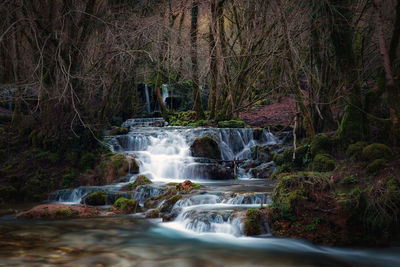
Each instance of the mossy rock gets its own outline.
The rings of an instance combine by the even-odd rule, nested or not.
[[[366,169],[368,173],[373,174],[374,174],[386,168],[387,166],[387,160],[385,159],[377,159],[371,162],[371,163],[367,165]]]
[[[85,204],[89,205],[96,206],[106,205],[107,196],[106,192],[102,191],[99,191],[92,193],[84,199]]]
[[[354,144],[349,145],[346,151],[346,155],[352,159],[355,160],[361,160],[362,156],[363,149],[367,146],[367,143],[361,141]]]
[[[247,236],[254,236],[262,234],[262,228],[260,223],[260,219],[262,215],[260,211],[257,209],[248,209],[246,213],[246,219],[244,227],[244,234]]]
[[[315,157],[312,164],[312,167],[314,171],[325,172],[332,171],[335,169],[336,165],[335,161],[332,158],[329,154],[319,154],[315,156]]]
[[[324,134],[317,134],[312,140],[310,146],[310,151],[311,155],[313,158],[319,154],[329,154],[332,150],[332,143],[328,136]]]
[[[171,212],[172,209],[176,202],[180,200],[182,197],[183,196],[178,194],[176,195],[175,195],[166,200],[162,206],[161,205],[160,212],[166,213]]]
[[[128,186],[128,188],[130,191],[137,188],[138,186],[150,184],[152,183],[152,181],[144,175],[139,175],[136,179],[134,183],[130,183]]]
[[[304,145],[299,147],[298,147],[295,152],[295,158],[293,162],[296,168],[301,169],[306,166],[311,162],[310,147],[309,145]]]
[[[213,139],[207,136],[201,138],[197,138],[191,146],[190,149],[192,156],[197,157],[203,157],[207,158],[220,160],[221,158],[221,152],[218,143]]]
[[[392,155],[392,150],[387,146],[383,144],[375,143],[365,147],[362,152],[362,160],[366,162],[371,162],[377,159],[383,159],[390,160]]]
[[[218,122],[218,127],[223,128],[245,128],[246,126],[245,122],[244,121],[236,120],[231,120],[227,121],[222,121]]]
[[[125,214],[140,212],[141,210],[141,208],[136,200],[128,199],[121,197],[116,200],[111,209],[111,211],[118,211]]]
[[[124,135],[129,133],[129,130],[130,129],[121,127],[113,126],[111,130],[108,133],[108,135],[114,136],[115,135]]]
[[[280,165],[284,164],[284,159],[282,155],[280,154],[275,154],[273,157],[273,161],[274,161],[276,165],[280,166]]]

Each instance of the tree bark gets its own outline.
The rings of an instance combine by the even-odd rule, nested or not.
[[[191,49],[191,61],[192,65],[193,85],[193,93],[194,109],[196,113],[196,116],[198,120],[206,118],[203,110],[201,96],[199,86],[198,68],[197,47],[198,23],[199,4],[198,0],[193,0],[191,10],[191,29],[190,33]]]

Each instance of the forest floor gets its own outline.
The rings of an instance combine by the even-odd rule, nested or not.
[[[250,110],[246,111],[240,113],[240,118],[247,124],[253,127],[263,127],[269,125],[283,125],[287,126],[293,124],[294,119],[296,112],[296,104],[295,100],[293,96],[287,96],[289,97],[284,97],[278,102],[273,102],[268,105],[256,107]]]

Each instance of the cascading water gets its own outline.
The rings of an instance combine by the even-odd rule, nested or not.
[[[145,90],[146,104],[146,108],[148,113],[150,113],[151,112],[150,97],[149,89],[147,84],[145,84]]]
[[[164,104],[166,105],[166,99],[169,97],[168,86],[167,84],[162,84],[162,99]]]
[[[243,222],[246,208],[259,207],[270,203],[271,192],[254,191],[238,192],[218,188],[219,183],[215,180],[229,180],[228,184],[234,185],[244,178],[252,178],[251,172],[245,169],[247,165],[253,165],[257,163],[254,158],[254,148],[259,147],[275,148],[279,141],[273,134],[266,130],[242,129],[163,127],[164,121],[158,117],[153,119],[132,119],[124,122],[123,127],[129,127],[131,131],[126,135],[107,137],[106,140],[114,152],[121,153],[135,157],[140,167],[140,174],[145,175],[153,181],[153,185],[140,186],[130,195],[125,192],[123,196],[138,200],[142,206],[147,198],[159,196],[163,193],[163,184],[170,182],[181,182],[189,180],[203,184],[209,183],[209,190],[200,194],[193,194],[184,195],[172,208],[171,214],[175,214],[175,220],[166,224],[166,227],[199,233],[229,234],[235,236],[241,236],[243,232]],[[50,200],[71,203],[85,202],[85,198],[88,194],[97,190],[106,191],[110,203],[121,188],[129,182],[134,182],[138,175],[133,175],[124,183],[102,187],[82,187],[71,190],[61,190],[52,195]],[[218,142],[221,153],[221,160],[215,160],[207,158],[196,158],[191,155],[190,146],[196,138],[209,136]],[[233,180],[235,172],[239,180]],[[161,210],[165,202],[161,202],[159,206]],[[237,172],[232,169],[237,168]]]

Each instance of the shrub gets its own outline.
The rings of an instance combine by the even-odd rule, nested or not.
[[[385,159],[377,159],[367,165],[367,172],[371,174],[374,174],[385,168],[386,168],[387,164],[387,160]]]
[[[377,159],[383,159],[390,160],[390,159],[392,155],[392,150],[387,146],[383,144],[376,143],[367,146],[363,149],[362,154],[362,159],[367,162],[371,162]]]
[[[352,159],[355,160],[359,160],[361,159],[363,150],[367,144],[364,142],[357,142],[357,143],[349,145],[346,151],[346,155]]]
[[[336,166],[335,162],[329,154],[320,154],[316,155],[313,161],[312,167],[314,171],[325,172],[334,170]]]
[[[312,140],[310,146],[310,152],[312,157],[314,157],[318,155],[319,154],[327,154],[331,152],[332,150],[332,144],[329,138],[324,134],[317,134]]]

